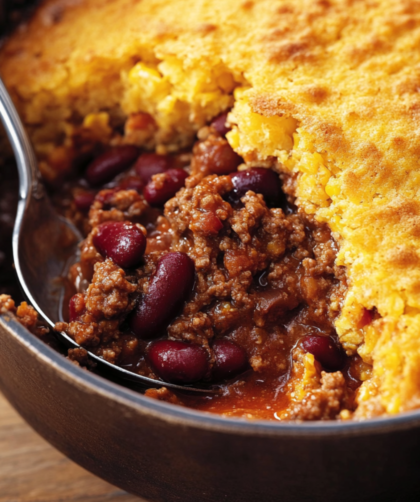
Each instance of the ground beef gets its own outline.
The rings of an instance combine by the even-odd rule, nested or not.
[[[0,294],[0,313],[11,313],[16,316],[17,320],[31,332],[37,336],[44,337],[49,331],[44,322],[39,319],[38,314],[33,307],[29,306],[24,300],[17,308],[14,301],[10,296],[10,295]]]
[[[321,387],[310,392],[298,403],[294,404],[290,407],[289,416],[289,420],[305,420],[309,421],[334,419],[338,417],[339,413],[343,407],[344,400],[346,395],[346,380],[341,372],[330,373],[322,372],[321,377]]]
[[[313,219],[300,212],[287,215],[280,209],[268,209],[261,195],[250,192],[242,199],[243,207],[234,210],[222,197],[232,188],[229,176],[207,176],[197,183],[197,177],[187,181],[187,186],[165,205],[165,213],[173,232],[171,249],[188,253],[195,263],[197,278],[194,296],[185,306],[183,314],[168,327],[169,337],[208,345],[208,340],[214,337],[227,336],[246,349],[254,370],[261,372],[268,370],[283,372],[287,369],[290,349],[302,335],[313,329],[322,329],[324,333],[333,334],[332,322],[339,308],[339,299],[343,283],[337,276],[344,278],[343,270],[334,266],[337,247],[327,227],[316,223]],[[199,220],[208,221],[215,217],[224,223],[224,230],[215,234],[210,226],[195,224]]]
[[[134,190],[110,186],[97,193],[87,217],[76,211],[74,218],[87,233],[81,249],[81,261],[71,269],[70,277],[78,292],[71,301],[75,319],[56,327],[65,331],[78,343],[111,362],[152,378],[157,376],[147,357],[149,341],[140,339],[132,333],[129,321],[137,302],[148,293],[160,258],[169,252],[187,253],[195,265],[195,284],[192,294],[161,335],[163,339],[185,342],[205,349],[209,366],[205,378],[210,378],[217,361],[214,345],[216,340],[227,340],[239,347],[246,355],[250,370],[231,380],[220,384],[220,392],[205,398],[190,396],[176,397],[166,389],[147,391],[148,396],[209,411],[238,416],[311,420],[336,418],[342,410],[351,408],[349,378],[346,372],[319,373],[316,382],[298,403],[292,400],[290,383],[296,378],[298,365],[291,355],[297,351],[301,353],[301,342],[306,336],[320,335],[336,341],[334,323],[347,287],[345,269],[334,264],[338,247],[327,226],[294,206],[295,177],[281,173],[282,186],[288,202],[281,207],[269,207],[262,194],[249,190],[236,202],[230,196],[234,188],[231,175],[219,173],[225,162],[236,170],[240,162],[234,157],[226,140],[208,127],[194,147],[185,185],[166,203],[163,211],[152,207]],[[137,225],[147,237],[147,245],[142,264],[136,269],[124,270],[98,252],[93,242],[98,226],[107,221],[128,221]],[[152,178],[155,188],[165,185],[165,174],[156,174]],[[125,176],[133,176],[133,170],[128,170]],[[182,161],[171,159],[172,166]],[[79,354],[72,354],[72,359],[78,360]]]
[[[119,326],[125,315],[133,309],[134,305],[133,293],[137,290],[135,285],[127,281],[125,272],[110,260],[106,260],[95,264],[93,277],[85,295],[79,294],[72,298],[77,320],[67,323],[59,323],[56,328],[61,331],[65,331],[79,344],[85,347],[93,347],[102,346],[101,355],[111,362],[116,362],[121,351],[114,346],[110,348],[106,346],[112,341],[117,342],[120,338]]]
[[[92,228],[106,221],[135,221],[144,213],[148,206],[142,197],[134,190],[120,190],[111,189],[101,191],[92,205],[89,214],[89,222]]]
[[[94,370],[96,367],[96,363],[91,359],[87,350],[82,348],[68,349],[68,358],[71,362],[77,366],[91,370]]]

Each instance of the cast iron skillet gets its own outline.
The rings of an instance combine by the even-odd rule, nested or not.
[[[132,493],[157,502],[372,502],[418,502],[420,498],[420,412],[413,412],[391,418],[366,421],[362,423],[285,423],[228,419],[157,401],[77,367],[32,335],[9,315],[0,315],[0,388],[14,407],[33,428],[60,451],[91,472]],[[0,29],[4,27],[7,16],[4,10],[7,2],[0,0]]]
[[[30,333],[7,313],[0,316],[0,388],[14,407],[33,428],[60,451],[91,472],[128,491],[151,501],[170,502],[348,502],[399,502],[420,500],[420,413],[416,412],[358,423],[285,423],[229,419],[157,401],[91,373],[74,365]]]

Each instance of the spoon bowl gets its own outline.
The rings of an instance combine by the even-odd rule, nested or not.
[[[72,223],[58,214],[53,207],[40,177],[35,154],[16,109],[3,83],[0,78],[0,116],[15,154],[19,177],[19,200],[12,241],[14,262],[19,282],[25,295],[29,302],[54,330],[55,321],[60,320],[62,303],[65,293],[65,285],[63,280],[71,264],[77,261],[79,254],[79,244],[83,237]],[[216,392],[212,389],[177,385],[156,380],[132,372],[112,364],[89,352],[89,356],[103,368],[117,377],[135,382],[146,388],[166,387],[179,390],[204,393]],[[65,333],[56,331],[57,338],[68,347],[79,348],[78,344]]]

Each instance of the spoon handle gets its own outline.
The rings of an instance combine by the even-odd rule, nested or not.
[[[19,176],[19,194],[21,199],[28,199],[31,189],[35,194],[41,185],[39,181],[36,158],[30,142],[16,109],[6,89],[2,80],[0,78],[0,117],[9,139],[15,155]]]

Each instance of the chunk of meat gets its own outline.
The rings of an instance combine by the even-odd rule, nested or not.
[[[346,385],[344,377],[341,372],[330,373],[321,372],[321,387],[313,390],[306,395],[302,401],[293,405],[289,412],[289,420],[303,420],[307,421],[320,420],[331,420],[337,418],[344,403],[346,395]]]

